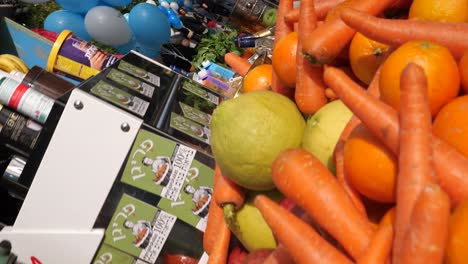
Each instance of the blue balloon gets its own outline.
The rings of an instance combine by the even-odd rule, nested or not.
[[[85,13],[92,8],[98,5],[99,1],[100,0],[56,0],[55,2],[59,5],[64,9],[70,11],[78,13]]]
[[[174,15],[170,15],[169,18],[168,17],[170,23],[173,28],[177,29],[181,29],[182,27],[183,26],[181,21],[178,16]]]
[[[163,10],[163,12],[168,18],[170,15],[169,8],[167,8],[161,5],[159,5],[158,7],[162,12]]]
[[[160,56],[160,53],[161,45],[153,46],[151,46],[140,43],[137,42],[134,48],[133,49],[138,52],[146,56],[154,59]]]
[[[125,13],[124,15],[123,13],[123,16],[126,20],[128,23],[129,19],[129,13]]]
[[[112,6],[117,6],[121,7],[126,6],[131,4],[132,0],[100,0]]]
[[[153,46],[160,45],[169,41],[171,33],[170,24],[166,15],[156,5],[145,3],[140,3],[133,7],[130,12],[129,19],[129,24],[135,36],[137,41],[142,44],[147,45]]]
[[[51,13],[47,16],[44,22],[44,29],[58,33],[59,33],[66,29],[72,31],[75,35],[84,40],[89,41],[92,39],[86,30],[83,16],[79,14],[70,11],[64,10],[59,10]]]
[[[137,44],[135,37],[133,36],[131,40],[127,43],[122,45],[117,46],[113,46],[119,53],[124,55],[131,51],[131,50],[135,50],[135,48]]]

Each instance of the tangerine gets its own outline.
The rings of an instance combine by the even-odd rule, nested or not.
[[[443,107],[434,119],[433,128],[433,133],[441,139],[454,147],[465,156],[468,157],[468,120],[466,117],[468,114],[468,94],[457,98],[451,101]]]
[[[355,76],[360,80],[366,84],[369,85],[373,77],[379,66],[383,63],[385,55],[388,49],[388,45],[372,40],[360,33],[358,31],[354,36],[351,42],[349,49],[349,59],[351,68]]]
[[[292,32],[280,39],[276,44],[273,50],[272,59],[272,65],[275,72],[278,77],[283,84],[291,88],[295,88],[296,78],[296,58],[298,37],[297,32]]]
[[[242,88],[244,93],[260,90],[271,90],[273,66],[269,64],[263,64],[254,68],[250,71],[247,74],[244,78]]]
[[[458,205],[455,209],[450,218],[449,227],[448,241],[446,249],[446,253],[445,264],[464,264],[468,259],[468,200],[466,200]]]
[[[410,7],[408,17],[411,19],[430,20],[434,21],[453,22],[468,22],[468,0],[413,0],[413,1]]]
[[[399,47],[391,54],[388,57],[382,65],[381,73],[379,81],[381,100],[390,105],[398,111],[400,107],[400,76],[403,69],[410,61],[422,67],[425,73],[427,79],[428,97],[432,116],[434,117],[443,105],[454,99],[458,95],[460,88],[460,77],[457,63],[448,49],[438,44],[425,41],[409,41]]]
[[[396,189],[397,162],[397,158],[369,131],[365,125],[360,124],[352,131],[344,146],[344,171],[351,184],[359,193],[372,200],[384,203],[395,202],[396,198],[395,187]]]

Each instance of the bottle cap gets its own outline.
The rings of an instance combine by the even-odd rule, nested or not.
[[[206,69],[202,69],[198,72],[198,76],[200,79],[204,79],[208,77],[208,71]]]
[[[204,68],[208,68],[210,66],[211,62],[209,60],[205,60],[207,61],[202,62],[202,67]]]

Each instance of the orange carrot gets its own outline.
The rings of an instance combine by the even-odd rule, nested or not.
[[[326,83],[352,112],[367,126],[369,130],[391,150],[396,155],[398,155],[399,141],[399,130],[398,115],[396,110],[374,97],[367,95],[365,90],[352,80],[342,71],[333,67],[326,67],[324,73],[324,79]],[[468,165],[468,159],[454,148],[432,135],[432,145],[434,158],[436,175],[440,185],[448,194],[456,205],[457,204],[468,198]]]
[[[346,0],[316,0],[314,1],[315,7],[315,13],[318,20],[323,20],[326,16],[329,11],[339,4],[345,1]],[[287,23],[296,23],[298,22],[300,17],[299,14],[299,9],[301,8],[295,8],[286,13],[284,17],[284,18]]]
[[[308,264],[312,263],[333,264],[352,263],[349,259],[326,241],[310,226],[288,211],[264,195],[257,195],[254,201],[255,205],[259,210],[263,217],[270,227],[273,233],[280,243],[285,246],[287,250],[298,264]]]
[[[436,21],[430,21],[411,19],[392,19],[378,18],[374,16],[348,8],[341,10],[341,17],[344,22],[355,30],[376,41],[384,43],[393,46],[398,46],[408,41],[415,40],[424,40],[437,43],[449,49],[456,58],[461,58],[465,50],[468,50],[468,23],[456,23]]]
[[[468,50],[467,50],[460,59],[458,63],[459,73],[460,73],[461,87],[465,93],[466,95],[468,92]]]
[[[215,201],[217,205],[221,207],[228,206],[233,206],[233,211],[241,208],[244,202],[245,194],[245,190],[240,186],[233,182],[223,174],[221,174],[214,188],[215,191],[213,195]]]
[[[392,247],[394,231],[393,227],[395,219],[395,209],[391,208],[384,216],[381,220],[377,229],[373,236],[369,246],[365,252],[360,256],[358,258],[356,262],[358,264],[374,264],[381,263],[379,264],[389,263]]]
[[[294,261],[292,257],[287,250],[283,245],[279,244],[275,250],[264,260],[263,264],[294,264]]]
[[[218,234],[219,230],[224,223],[224,218],[223,209],[214,202],[212,202],[209,208],[207,224],[203,237],[203,247],[206,252],[210,253],[216,241]],[[219,167],[215,164],[214,181],[214,187],[218,181],[221,176],[221,172]],[[214,195],[217,191],[214,189]]]
[[[409,63],[404,69],[401,74],[400,82],[401,96],[401,108],[399,116],[400,133],[399,140],[398,171],[396,193],[396,210],[395,237],[393,247],[393,262],[398,263],[405,237],[416,200],[426,185],[433,180],[432,150],[431,145],[432,125],[431,114],[428,101],[427,86],[427,79],[423,69],[415,63]]]
[[[286,23],[283,19],[277,19],[275,26],[274,43],[274,47],[278,41],[290,33],[294,31],[294,25]],[[274,70],[272,76],[272,83],[271,85],[272,91],[282,94],[292,99],[294,98],[294,90],[288,87],[280,81]],[[293,0],[280,0],[278,5],[277,12],[277,18],[283,18],[288,11],[293,9]]]
[[[327,98],[325,95],[325,85],[323,79],[323,67],[315,67],[305,59],[302,50],[302,43],[307,40],[307,35],[316,28],[316,18],[314,8],[314,0],[302,0],[300,7],[300,17],[298,27],[298,43],[296,59],[296,76],[295,99],[297,105],[302,113],[310,114],[314,113],[328,102]]]
[[[346,25],[341,19],[339,15],[335,15],[325,20],[325,23],[309,34],[308,39],[303,45],[303,49],[307,55],[307,58],[314,64],[321,65],[330,63],[351,40],[356,31],[352,28]],[[395,0],[382,0],[378,1],[372,0],[347,0],[336,7],[336,12],[340,13],[343,6],[351,7],[356,9],[373,15],[377,15],[387,8]]]
[[[424,188],[415,205],[411,218],[410,227],[403,242],[401,257],[398,262],[392,262],[396,264],[416,264],[439,263],[443,263],[445,248],[448,238],[450,211],[450,200],[446,193],[436,184],[429,184]]]
[[[245,76],[249,70],[251,66],[251,65],[246,58],[241,57],[235,53],[231,52],[227,52],[224,56],[224,59],[227,65],[235,72],[242,76]]]
[[[223,220],[217,232],[215,243],[212,248],[209,254],[208,264],[226,264],[229,252],[229,247],[231,235],[231,231],[227,225]]]
[[[353,257],[359,256],[368,245],[373,231],[368,221],[356,208],[351,200],[330,171],[314,156],[304,149],[298,148],[286,150],[277,157],[272,166],[272,177],[276,186],[284,195],[288,197],[307,212],[316,222],[342,245],[345,250]]]

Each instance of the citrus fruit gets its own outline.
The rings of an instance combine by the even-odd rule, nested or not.
[[[298,37],[296,32],[292,32],[280,39],[275,45],[272,56],[272,62],[273,68],[276,74],[282,83],[291,88],[295,88],[296,78],[296,59],[297,45]]]
[[[344,146],[344,170],[351,184],[358,192],[372,200],[385,203],[390,202],[394,202],[396,198],[395,195],[397,167],[397,158],[362,124],[360,124],[352,131]]]
[[[411,19],[430,20],[434,21],[457,22],[468,22],[468,0],[414,0],[411,5],[409,11],[408,17]]]
[[[461,87],[465,93],[468,93],[468,51],[466,51],[461,58],[458,63],[459,71],[461,82]]]
[[[263,64],[254,68],[250,71],[246,75],[243,80],[242,91],[246,93],[259,90],[270,90],[272,81],[272,73],[273,69],[271,64]]]
[[[409,41],[397,48],[384,62],[381,69],[381,73],[379,81],[381,100],[398,110],[400,106],[400,76],[403,69],[410,62],[415,63],[423,68],[427,79],[428,91],[428,96],[432,117],[440,110],[440,108],[458,95],[460,88],[460,80],[458,66],[454,58],[448,49],[438,44],[425,41]]]
[[[443,107],[434,119],[433,128],[433,133],[441,139],[454,147],[465,156],[468,157],[468,119],[466,118],[468,114],[468,94],[457,98],[451,101]]]
[[[451,216],[449,226],[449,230],[448,241],[447,245],[446,252],[445,264],[464,264],[468,259],[468,201],[466,200],[457,206]]]
[[[271,173],[271,166],[276,157],[287,148],[300,147],[305,126],[305,120],[295,104],[287,97],[271,91],[255,91],[248,93],[242,94],[235,98],[224,101],[215,109],[211,122],[211,146],[213,155],[223,174],[239,185],[252,190],[268,190],[274,188]]]
[[[308,118],[304,132],[302,146],[316,157],[333,173],[335,173],[335,167],[333,157],[334,150],[342,131],[352,116],[352,112],[339,100],[334,100],[320,108],[317,112]]]
[[[351,42],[349,50],[349,59],[352,71],[356,76],[360,80],[366,84],[370,84],[373,77],[379,66],[383,63],[384,57],[388,49],[388,46],[384,44],[370,39],[358,32],[354,36]]]

